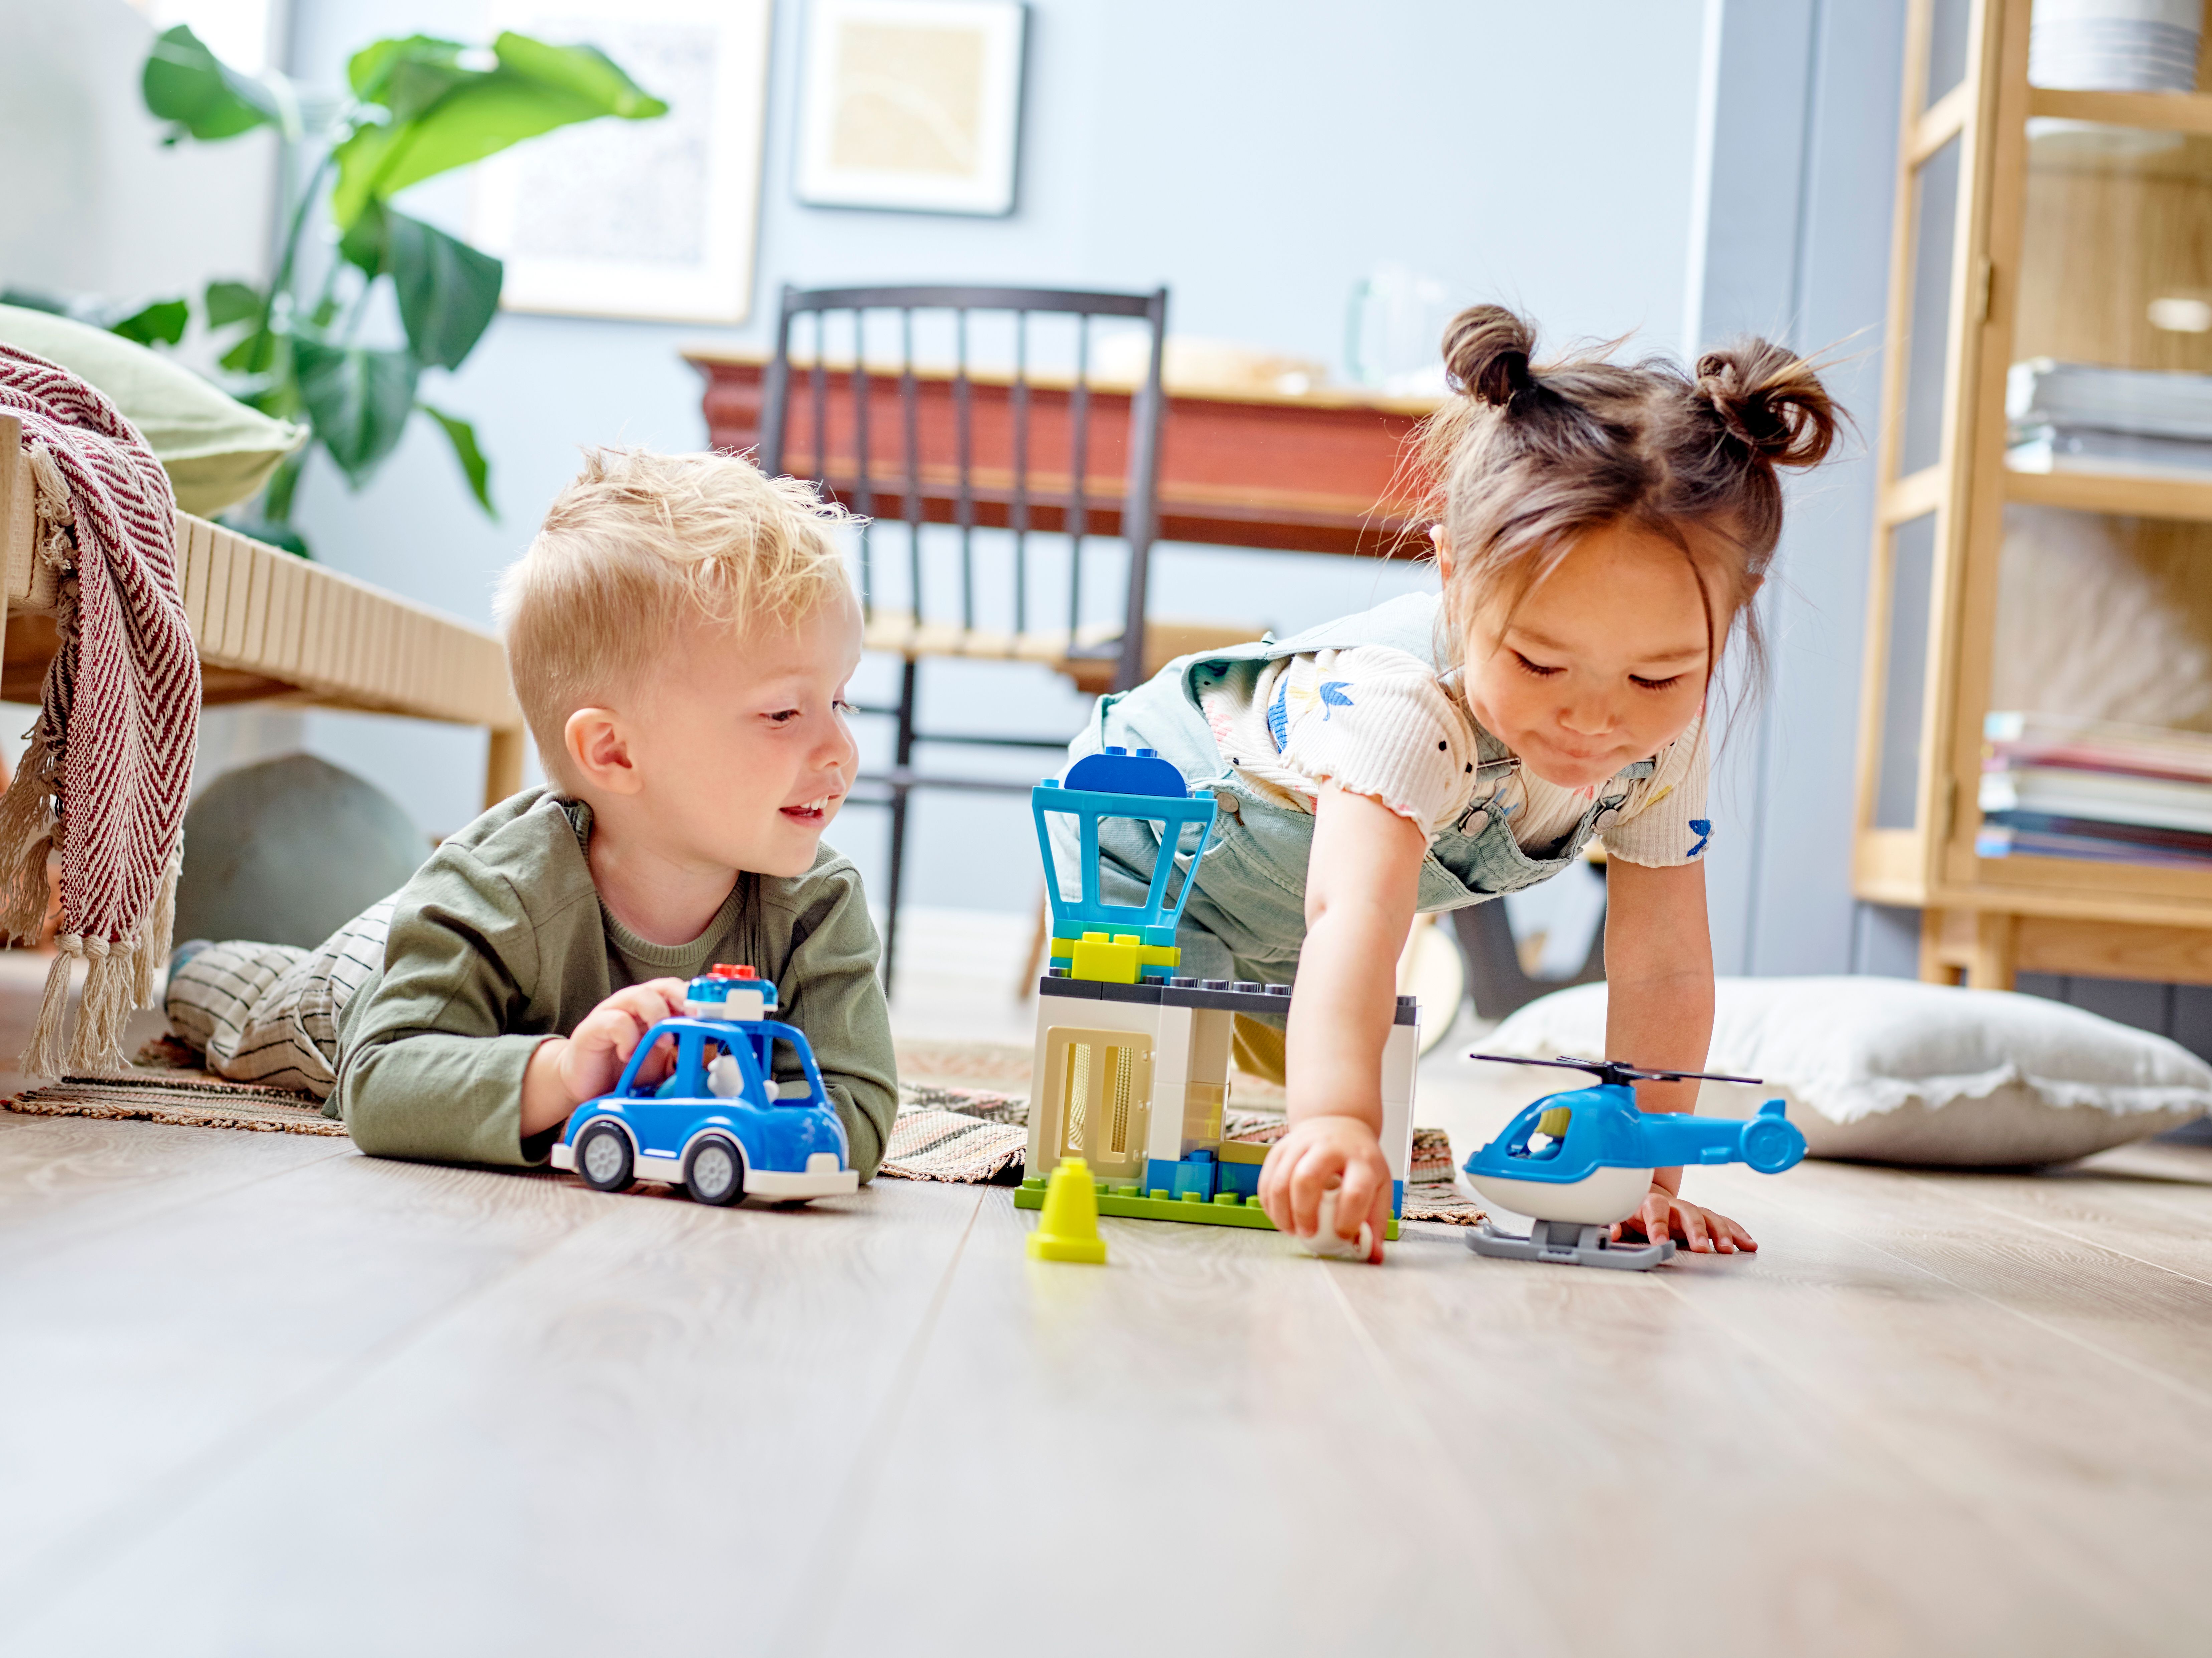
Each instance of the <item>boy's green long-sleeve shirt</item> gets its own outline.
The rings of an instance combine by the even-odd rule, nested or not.
[[[532,1054],[544,1037],[567,1034],[614,990],[656,977],[694,977],[714,962],[751,964],[779,987],[781,1019],[804,1031],[849,1139],[852,1163],[866,1181],[879,1164],[896,1108],[896,1081],[887,1011],[878,974],[878,944],[857,871],[825,845],[805,875],[789,879],[744,873],[706,932],[686,944],[659,947],[629,932],[603,908],[586,862],[590,808],[535,788],[495,806],[440,847],[398,895],[382,967],[349,1000],[341,1017],[337,1082],[325,1110],[344,1120],[357,1146],[368,1154],[495,1164],[542,1163],[556,1133],[520,1138],[522,1078]]]

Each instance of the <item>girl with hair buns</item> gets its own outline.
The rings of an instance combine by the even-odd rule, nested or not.
[[[1285,1029],[1238,1017],[1236,1055],[1243,1069],[1288,1080],[1289,1132],[1270,1149],[1260,1199],[1279,1229],[1313,1238],[1323,1193],[1340,1185],[1335,1229],[1348,1241],[1370,1222],[1378,1260],[1392,1181],[1379,1143],[1382,1054],[1395,1011],[1395,967],[1414,915],[1493,899],[1561,873],[1601,838],[1608,855],[1608,1054],[1652,1069],[1703,1068],[1715,993],[1702,861],[1713,834],[1706,807],[1709,693],[1726,649],[1741,652],[1755,677],[1763,652],[1754,607],[1783,524],[1780,469],[1812,467],[1831,450],[1840,416],[1807,361],[1756,338],[1702,356],[1691,374],[1668,359],[1620,365],[1589,354],[1535,366],[1531,325],[1498,306],[1477,306],[1454,319],[1443,343],[1457,394],[1424,428],[1441,595],[1412,595],[1298,635],[1180,659],[1136,690],[1103,699],[1074,756],[1111,745],[1155,749],[1219,801],[1214,842],[1194,872],[1182,924],[1182,972],[1210,979],[1295,981]],[[1743,1227],[1680,1196],[1680,1170],[1666,1169],[1620,1236],[1675,1236],[1694,1251],[1755,1248]],[[1139,903],[1161,847],[1149,824],[1108,819],[1101,835],[1103,896]],[[1697,1084],[1642,1084],[1645,1110],[1693,1110]]]

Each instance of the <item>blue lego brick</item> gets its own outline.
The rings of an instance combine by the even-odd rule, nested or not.
[[[1151,748],[1139,748],[1133,752],[1110,744],[1101,751],[1079,759],[1070,769],[1060,786],[1073,791],[1182,799],[1190,798],[1192,792],[1180,771]]]
[[[1134,1186],[1121,1185],[1110,1187],[1101,1186],[1096,1198],[1100,1216],[1236,1226],[1257,1230],[1275,1230],[1257,1201],[1225,1193],[1211,1201],[1166,1198],[1157,1193],[1148,1194]],[[1046,1181],[1027,1179],[1012,1193],[1017,1208],[1036,1210],[1043,1206]],[[1401,1236],[1399,1222],[1395,1218],[1385,1224],[1385,1240],[1395,1242]]]
[[[1218,1165],[1210,1153],[1200,1150],[1178,1163],[1154,1160],[1148,1163],[1146,1186],[1152,1190],[1164,1187],[1175,1199],[1191,1197],[1201,1201],[1211,1201],[1218,1189]]]
[[[1261,1165],[1258,1163],[1223,1162],[1218,1166],[1217,1193],[1231,1193],[1243,1197],[1255,1197]]]

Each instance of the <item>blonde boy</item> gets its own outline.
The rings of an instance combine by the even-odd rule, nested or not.
[[[896,1080],[874,932],[856,871],[820,841],[848,791],[857,760],[842,699],[861,651],[861,624],[823,507],[806,487],[726,456],[597,452],[552,506],[532,548],[507,574],[499,598],[512,674],[550,783],[495,806],[440,847],[405,887],[312,954],[264,945],[214,944],[177,966],[168,1002],[173,1024],[222,1071],[310,1087],[372,1154],[491,1163],[539,1163],[575,1105],[611,1088],[642,1034],[682,1008],[684,982],[716,962],[750,963],[779,985],[785,1018],[805,1031],[864,1180],[876,1170],[896,1108]]]

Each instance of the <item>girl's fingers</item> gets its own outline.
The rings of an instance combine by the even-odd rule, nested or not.
[[[1300,1158],[1291,1178],[1291,1205],[1295,1235],[1303,1237],[1314,1236],[1318,1227],[1320,1198],[1330,1183],[1342,1173],[1342,1157],[1322,1147],[1309,1151]]]
[[[1707,1230],[1703,1212],[1694,1205],[1681,1204],[1675,1206],[1676,1217],[1680,1222],[1686,1247],[1693,1252],[1711,1252],[1714,1247]]]
[[[1376,1184],[1372,1166],[1363,1160],[1351,1163],[1345,1170],[1336,1206],[1336,1230],[1339,1236],[1349,1241],[1357,1239],[1361,1224],[1368,1220],[1376,1206]]]
[[[1732,1249],[1756,1251],[1757,1244],[1745,1227],[1726,1217],[1712,1214],[1709,1212],[1708,1219],[1723,1229]]]

